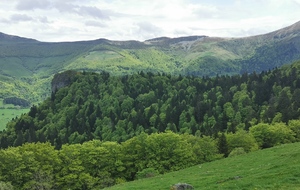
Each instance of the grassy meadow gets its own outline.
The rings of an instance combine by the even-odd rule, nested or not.
[[[30,109],[29,108],[23,109],[18,108],[11,104],[3,104],[3,100],[0,100],[0,130],[1,132],[4,128],[5,129],[7,123],[14,118],[21,115],[22,113],[26,113],[29,112]]]
[[[172,184],[181,183],[187,183],[192,185],[197,190],[203,189],[210,190],[231,190],[233,189],[246,190],[250,189],[255,190],[264,190],[268,189],[273,190],[296,190],[300,189],[300,143],[295,143],[293,144],[287,144],[242,155],[223,159],[208,163],[203,164],[182,170],[154,177],[121,184],[106,189],[109,190],[145,190],[149,189],[162,190],[169,189]]]

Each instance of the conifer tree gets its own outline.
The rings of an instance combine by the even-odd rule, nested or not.
[[[227,157],[228,155],[228,145],[226,137],[224,133],[224,132],[220,135],[219,139],[218,144],[219,153],[224,154],[224,157]]]

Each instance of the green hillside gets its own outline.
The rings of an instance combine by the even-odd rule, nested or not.
[[[98,72],[105,71],[113,75],[123,75],[135,73],[139,71],[150,72],[162,72],[175,75],[211,76],[222,75],[230,75],[264,71],[287,64],[300,59],[300,49],[299,45],[300,35],[300,22],[293,25],[271,33],[263,35],[244,38],[221,38],[202,36],[193,36],[174,38],[159,38],[148,40],[144,42],[132,41],[113,41],[102,39],[92,41],[49,43],[3,34],[0,35],[0,98],[4,98],[12,96],[25,99],[33,103],[39,103],[51,94],[49,87],[52,78],[55,73],[67,70],[73,70]]]
[[[94,139],[122,142],[144,132],[148,134],[170,130],[176,133],[186,133],[196,135],[207,135],[212,136],[222,132],[235,132],[241,130],[247,131],[256,125],[263,123],[270,125],[282,122],[287,125],[290,120],[297,120],[300,116],[300,70],[299,61],[291,65],[258,74],[254,73],[241,75],[209,77],[174,76],[166,74],[159,74],[141,72],[137,74],[118,76],[113,76],[106,72],[99,73],[68,71],[55,75],[51,87],[53,94],[38,106],[32,106],[29,112],[8,123],[6,130],[0,133],[1,147],[18,146],[28,142],[44,142],[48,141],[58,149],[64,144],[82,143]],[[283,139],[277,140],[271,139],[267,142],[259,145],[263,148],[268,148],[287,139],[290,143],[294,141],[290,136],[290,129],[285,130],[286,126],[279,125],[275,127],[281,128],[285,131]],[[293,130],[298,136],[297,128]],[[274,131],[271,126],[270,130]]]
[[[50,97],[38,105],[32,106],[28,112],[8,123],[4,131],[0,131],[0,186],[13,186],[18,189],[31,189],[37,186],[48,189],[99,189],[149,176],[154,176],[180,170],[192,166],[199,169],[206,168],[204,163],[224,158],[224,162],[211,162],[213,169],[197,170],[199,175],[207,174],[203,179],[188,177],[192,170],[184,173],[183,178],[173,178],[159,184],[169,188],[171,184],[179,182],[190,183],[196,187],[203,185],[207,186],[211,184],[213,188],[232,188],[231,184],[238,185],[240,189],[255,188],[259,189],[294,188],[292,181],[298,186],[299,181],[292,167],[297,167],[298,153],[285,155],[282,151],[268,159],[268,156],[258,156],[259,150],[289,143],[300,142],[300,61],[280,68],[265,72],[239,75],[210,77],[179,76],[162,73],[141,72],[129,75],[112,75],[107,72],[96,73],[90,72],[66,71],[55,75],[49,88],[53,90]],[[279,169],[281,177],[287,173],[278,163],[282,163],[281,159],[294,164],[290,167],[288,177],[283,179],[289,182],[275,180]],[[249,157],[246,166],[231,156],[245,154]],[[106,52],[101,58],[114,59],[119,57],[114,53]],[[260,157],[264,165],[258,165]],[[271,173],[263,172],[264,167]],[[9,101],[23,100],[13,98]],[[90,60],[96,55],[91,54]],[[161,178],[155,178],[157,183]],[[225,166],[231,167],[226,171]]]
[[[150,189],[162,190],[169,189],[173,185],[179,183],[187,183],[192,185],[196,190],[200,189],[213,190],[251,189],[262,190],[287,190],[298,190],[300,187],[300,178],[299,174],[300,166],[299,160],[300,156],[300,143],[295,143],[293,144],[287,144],[253,152],[246,154],[227,158],[199,165],[193,167],[147,179],[143,179],[127,183],[117,185],[106,189],[109,190],[152,190]]]

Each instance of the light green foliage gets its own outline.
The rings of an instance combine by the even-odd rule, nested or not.
[[[209,162],[217,159],[221,157],[221,156],[218,152],[216,141],[210,137],[207,136],[199,137],[194,136],[185,134],[180,138],[186,139],[192,146],[192,151],[193,151],[195,155],[196,163],[201,164],[199,163]]]
[[[283,123],[268,124],[262,123],[260,123],[250,128],[250,132],[254,137],[261,148],[267,148],[281,144],[294,142],[295,141],[294,132]]]
[[[10,148],[6,150],[1,150],[0,155],[1,164],[0,167],[0,176],[2,176],[0,180],[8,182],[11,182],[14,187],[21,189],[31,189],[37,187],[45,189],[50,189],[53,187],[53,183],[54,175],[58,170],[61,164],[60,159],[58,159],[57,153],[52,146],[48,143],[45,144],[39,143],[35,144],[26,144],[20,147],[14,148]]]
[[[219,157],[215,142],[212,138],[208,137],[201,138],[190,135],[181,135],[168,131],[164,133],[154,133],[150,135],[143,133],[122,143],[96,140],[88,141],[81,144],[63,144],[60,150],[56,150],[48,143],[27,143],[21,146],[0,150],[0,181],[7,183],[11,182],[13,186],[19,189],[51,189],[55,188],[60,189],[97,189],[106,187],[129,180],[162,174],[172,171],[176,171],[190,166],[214,160]]]
[[[238,148],[234,148],[229,154],[228,157],[238,156],[239,155],[246,154],[246,153],[243,147],[236,147]]]
[[[233,151],[236,148],[242,147],[243,148],[245,152],[249,152],[253,151],[258,150],[258,145],[256,141],[256,140],[252,134],[247,132],[248,131],[240,130],[235,133],[227,133],[226,136],[227,141],[228,145],[228,151],[229,153]]]
[[[140,135],[129,140],[124,143],[124,152],[127,156],[125,164],[126,165],[131,167],[131,170],[137,171],[141,171],[145,168],[153,168],[161,173],[164,173],[168,171],[172,171],[181,169],[189,166],[193,163],[195,163],[195,156],[192,151],[192,146],[187,141],[183,139],[177,134],[170,132],[165,133],[147,135],[143,133]]]
[[[226,103],[225,103],[223,107],[225,115],[229,118],[230,122],[234,117],[234,114],[235,112],[233,108],[232,103],[228,102]]]
[[[295,138],[295,139],[298,143],[300,140],[300,120],[290,120],[288,124],[288,127],[293,131],[295,135],[294,134]]]
[[[14,190],[14,187],[10,184],[12,183],[7,183],[0,181],[0,190]]]
[[[192,184],[195,189],[227,190],[238,189],[264,189],[281,190],[285,189],[294,190],[298,190],[300,185],[299,173],[300,167],[299,159],[300,151],[300,143],[295,143],[278,146],[268,149],[260,150],[246,154],[236,156],[211,162],[206,163],[188,168],[179,171],[173,172],[155,177],[126,183],[107,188],[107,190],[130,190],[153,189],[168,189],[172,185],[181,182]]]
[[[185,140],[181,139],[179,135],[171,132],[167,132],[160,134],[151,134],[146,140],[146,153],[147,157],[146,166],[152,168],[156,168],[160,173],[164,173],[168,171],[172,171],[181,169],[190,166],[194,161],[194,156],[192,152],[192,148],[190,144]]]

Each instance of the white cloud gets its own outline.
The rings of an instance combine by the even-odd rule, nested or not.
[[[87,21],[85,23],[86,26],[100,27],[101,28],[108,26],[107,25],[102,23],[102,22],[91,20]]]
[[[25,37],[34,38],[43,41],[57,41],[90,40],[100,38],[105,38],[113,40],[145,40],[151,38],[163,36],[176,37],[183,35],[202,35],[226,37],[237,37],[261,34],[273,31],[292,24],[298,21],[300,17],[300,0],[226,0],[172,0],[168,1],[156,0],[83,0],[0,0],[0,24],[1,32]]]
[[[33,19],[33,18],[27,15],[23,14],[13,14],[12,16],[11,14],[10,20],[13,22],[23,22],[32,21]]]
[[[21,10],[29,10],[42,9],[46,9],[50,7],[51,3],[47,0],[22,0],[18,1],[18,2],[16,6],[16,9]]]

